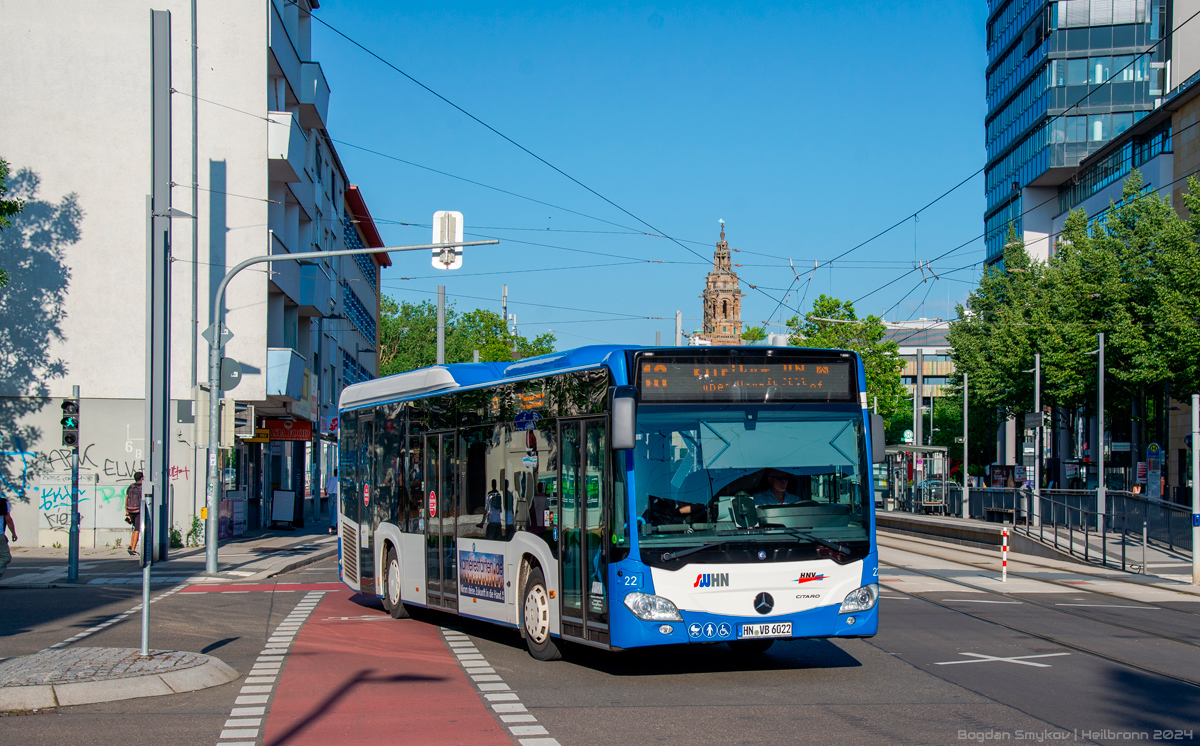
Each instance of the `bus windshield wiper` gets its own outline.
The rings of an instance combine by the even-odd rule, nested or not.
[[[709,549],[715,548],[723,545],[729,543],[729,539],[722,540],[680,551],[664,553],[661,557],[661,561],[665,562],[673,559],[677,559],[695,553]]]
[[[824,539],[807,532],[792,528],[784,528],[783,531],[789,534],[809,539],[830,549],[837,551],[843,555],[851,555],[850,548],[842,544]]]

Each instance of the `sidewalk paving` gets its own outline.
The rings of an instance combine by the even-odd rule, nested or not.
[[[33,710],[187,692],[227,683],[238,678],[240,674],[217,658],[203,654],[175,651],[153,651],[145,658],[138,649],[85,647],[45,651],[0,662],[0,712]]]
[[[218,550],[218,576],[205,575],[206,556],[204,547],[170,549],[168,561],[153,563],[151,570],[151,582],[155,584],[187,582],[195,583],[248,582],[263,580],[334,555],[337,551],[337,537],[327,534],[323,525],[285,533],[266,530],[247,536],[222,542]],[[24,547],[10,544],[13,560],[0,582],[0,588],[43,588],[94,585],[141,584],[142,572],[136,557],[130,556],[124,548],[85,548],[80,550],[79,583],[67,583],[67,548]]]

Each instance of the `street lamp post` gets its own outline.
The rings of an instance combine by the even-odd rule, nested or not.
[[[242,270],[255,264],[299,260],[316,260],[340,256],[440,249],[498,244],[498,239],[481,241],[441,243],[396,247],[384,247],[330,251],[320,251],[258,256],[241,262],[227,272],[218,287],[213,302],[211,333],[209,347],[209,428],[208,479],[206,500],[207,516],[205,533],[206,543],[206,574],[218,573],[217,544],[218,521],[216,499],[219,488],[218,455],[220,448],[219,438],[220,416],[220,377],[222,338],[224,316],[223,299],[229,282]]]
[[[1105,439],[1105,379],[1104,356],[1105,336],[1102,331],[1098,336],[1098,348],[1086,354],[1098,356],[1098,400],[1097,423],[1097,435],[1094,447],[1097,457],[1098,474],[1097,491],[1097,513],[1101,516],[1106,516],[1106,496],[1104,451]],[[1100,529],[1103,534],[1105,528],[1102,523]]]
[[[1035,412],[1038,418],[1035,433],[1034,486],[1032,500],[1033,504],[1030,513],[1034,526],[1040,526],[1040,493],[1043,426],[1043,416],[1041,402],[1041,376],[1040,353],[1035,353],[1035,365],[1033,369],[1022,371],[1028,373],[1033,373],[1035,377]]]

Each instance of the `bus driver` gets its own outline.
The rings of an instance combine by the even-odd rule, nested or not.
[[[755,507],[767,507],[785,504],[801,503],[803,498],[787,491],[788,484],[790,476],[785,472],[774,468],[766,470],[766,476],[767,488],[754,496]]]

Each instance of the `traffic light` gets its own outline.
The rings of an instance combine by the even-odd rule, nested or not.
[[[79,401],[75,399],[64,399],[61,406],[63,415],[61,420],[62,430],[62,445],[73,448],[78,446],[79,438]]]

